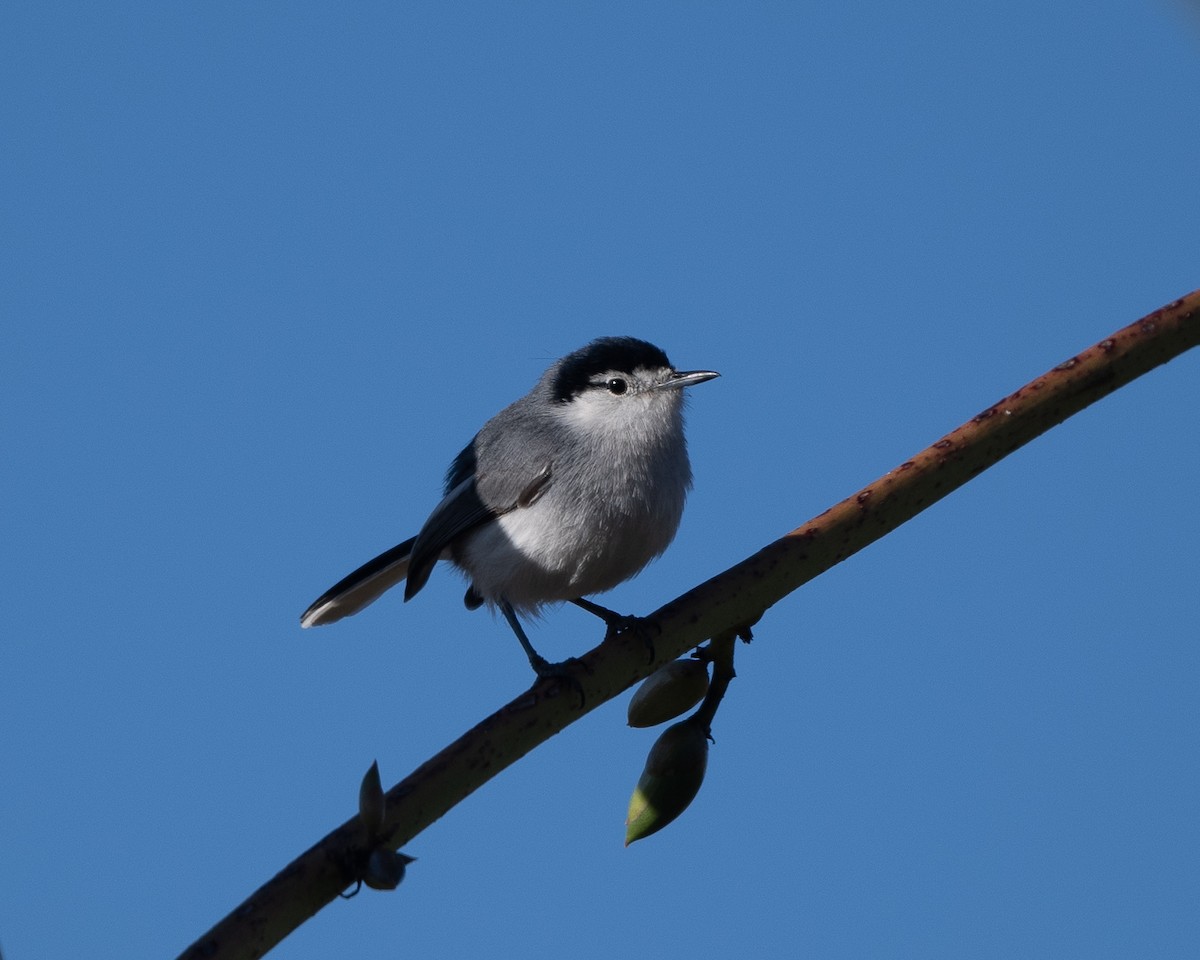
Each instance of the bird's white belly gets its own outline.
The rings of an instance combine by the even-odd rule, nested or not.
[[[455,561],[468,574],[478,595],[491,603],[503,597],[521,612],[532,612],[545,603],[567,600],[608,590],[632,576],[667,548],[678,526],[683,504],[683,490],[678,497],[664,497],[621,514],[611,511],[593,512],[587,525],[571,506],[548,496],[528,508],[514,510],[470,534],[456,551]]]

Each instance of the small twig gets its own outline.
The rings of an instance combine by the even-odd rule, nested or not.
[[[705,648],[705,658],[712,663],[712,675],[708,690],[703,700],[691,719],[702,726],[711,739],[711,726],[717,710],[732,680],[736,675],[734,668],[734,653],[738,630],[729,630],[713,638]]]

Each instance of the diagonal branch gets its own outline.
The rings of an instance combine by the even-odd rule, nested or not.
[[[1142,375],[1200,343],[1200,291],[1195,291],[1117,332],[1022,387],[870,485],[750,557],[660,608],[648,618],[655,626],[655,660],[648,663],[644,643],[628,633],[607,641],[581,658],[582,709],[576,690],[555,680],[541,681],[416,769],[387,793],[387,817],[380,834],[393,850],[405,844],[485,782],[581,716],[713,635],[754,623],[769,607],[814,577],[875,541],[1047,430]],[[260,957],[352,883],[365,853],[366,833],[356,817],[343,824],[277,874],[183,954],[187,960]]]

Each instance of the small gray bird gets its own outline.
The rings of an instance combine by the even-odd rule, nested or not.
[[[532,646],[516,615],[536,613],[543,605],[567,600],[605,619],[611,628],[626,619],[584,599],[633,577],[667,548],[677,530],[692,477],[684,432],[682,388],[718,377],[715,371],[676,372],[662,349],[630,336],[597,339],[551,365],[531,391],[490,419],[450,466],[445,479],[445,494],[418,534],[356,569],[316,600],[300,618],[303,628],[330,623],[357,612],[404,579],[406,602],[425,585],[437,560],[447,559],[470,580],[464,603],[471,610],[485,604],[504,613],[538,676],[561,675],[561,665],[548,663]]]

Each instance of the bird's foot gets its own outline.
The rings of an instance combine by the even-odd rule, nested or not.
[[[570,602],[601,619],[606,623],[606,641],[624,632],[634,629],[642,622],[641,618],[631,615],[624,615],[583,598],[576,598]]]
[[[648,652],[650,662],[654,662],[655,656],[654,638],[662,631],[654,621],[632,615],[621,614],[582,598],[577,598],[570,602],[602,619],[606,625],[605,643],[627,634],[631,634],[639,639]]]
[[[563,661],[552,663],[537,654],[532,654],[530,658],[530,664],[540,680],[552,680],[557,681],[562,685],[573,689],[579,697],[581,709],[586,702],[581,682],[578,678],[579,669],[585,669],[578,658],[571,657]]]

